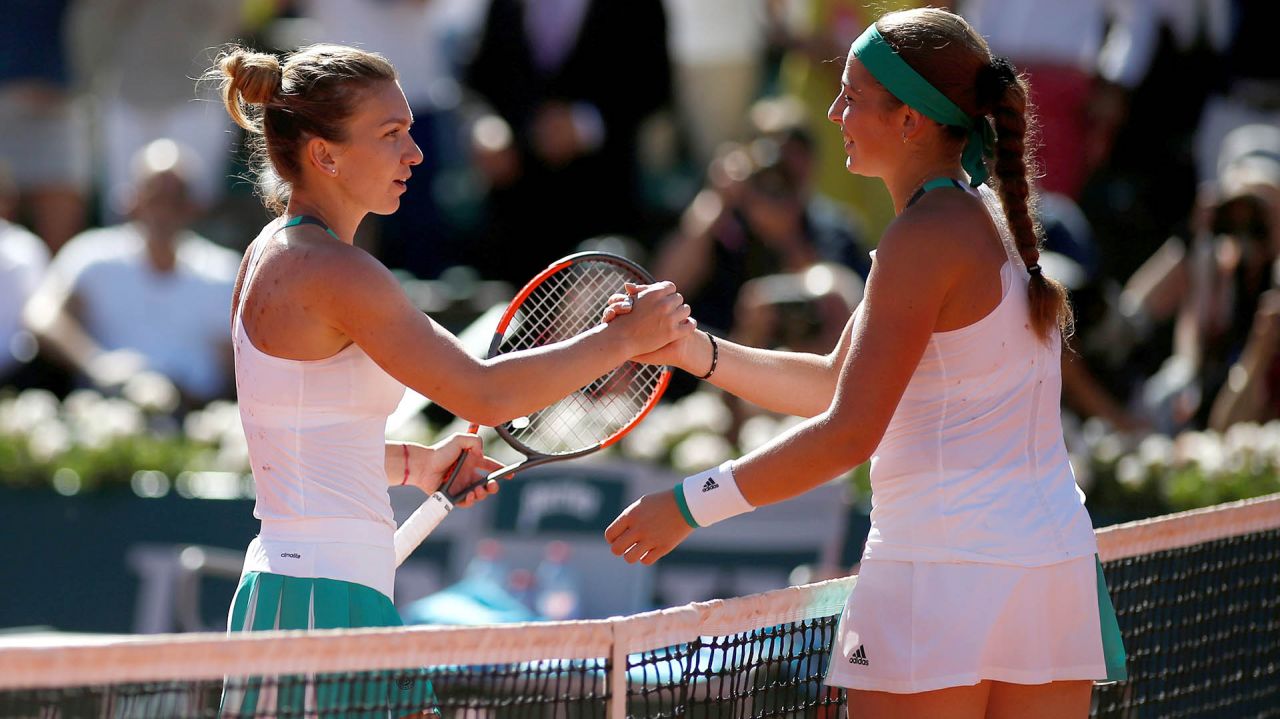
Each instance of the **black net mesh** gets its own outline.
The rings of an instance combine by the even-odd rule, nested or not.
[[[1108,562],[1104,569],[1128,654],[1129,680],[1095,689],[1095,717],[1280,717],[1280,530],[1271,530]]]
[[[651,651],[628,651],[623,677],[612,676],[608,658],[415,668],[407,671],[347,673],[77,687],[75,680],[55,689],[0,689],[0,717],[370,717],[440,715],[453,719],[579,719],[621,719],[615,712],[624,705],[628,718],[750,719],[785,716],[842,719],[850,714],[843,691],[824,686],[839,610],[824,602],[817,618],[765,626],[740,626],[735,633],[699,637]],[[1092,717],[1280,717],[1280,530],[1271,529],[1108,562],[1104,567],[1128,653],[1129,680],[1095,688]],[[625,688],[625,701],[610,702],[611,687]],[[770,616],[740,608],[733,617]],[[522,628],[511,628],[511,645],[517,645]],[[66,677],[75,678],[74,662],[67,659]],[[755,598],[735,600],[752,610]],[[644,615],[619,621],[645,621]]]
[[[0,716],[53,718],[112,717],[185,719],[198,717],[306,719],[366,719],[411,716],[441,716],[477,719],[605,719],[608,695],[608,660],[565,660],[458,667],[434,667],[402,671],[229,678],[224,681],[160,682],[6,692],[0,695]]]
[[[700,637],[695,641],[628,657],[628,716],[658,719],[685,717],[700,719],[740,719],[787,716],[836,717],[843,713],[844,693],[823,684],[838,617],[832,616],[713,637]]]

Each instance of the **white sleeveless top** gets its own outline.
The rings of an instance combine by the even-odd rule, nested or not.
[[[395,525],[389,499],[385,465],[385,424],[406,390],[353,343],[329,358],[303,361],[279,358],[260,351],[247,335],[240,315],[261,254],[284,222],[276,220],[266,226],[255,241],[244,278],[232,329],[238,401],[257,493],[254,516],[262,521],[261,533],[248,552],[244,571],[265,571],[297,577],[320,577],[362,583],[391,596],[395,569],[393,541]]]
[[[1009,260],[1001,267],[1002,300],[990,314],[965,328],[933,334],[871,462],[872,523],[863,558],[907,561],[974,562],[1027,566],[1051,564],[1097,552],[1095,536],[1068,458],[1060,420],[1061,342],[1056,332],[1047,344],[1031,329],[1027,288],[1029,279],[994,193],[984,186],[980,196],[1000,233]]]

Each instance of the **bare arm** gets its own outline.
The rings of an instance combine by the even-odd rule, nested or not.
[[[317,316],[361,347],[378,365],[401,382],[467,420],[491,426],[545,407],[602,375],[636,354],[650,351],[693,331],[688,307],[670,282],[646,287],[636,298],[636,311],[619,323],[603,324],[576,337],[545,347],[484,360],[470,356],[455,337],[412,305],[388,270],[363,251],[345,247],[309,261],[309,280],[305,294]]]
[[[835,392],[840,369],[848,352],[858,313],[856,309],[833,352],[825,355],[756,348],[739,344],[717,337],[715,341],[718,355],[715,372],[706,381],[732,394],[768,410],[803,417],[812,417],[826,410],[830,405]],[[643,355],[635,359],[658,364],[670,364],[698,377],[705,375],[712,363],[712,345],[705,332],[695,332],[687,338],[650,355]]]
[[[926,222],[924,227],[898,220],[884,236],[872,268],[863,305],[855,317],[831,407],[735,462],[734,475],[743,497],[753,506],[772,504],[803,493],[864,462],[879,443],[914,372],[938,320],[945,299],[957,280],[963,247],[950,241],[945,227]],[[631,506],[605,531],[614,551],[629,560],[650,564],[670,551],[692,531],[682,518],[670,491],[648,495]]]
[[[48,277],[24,310],[24,321],[41,343],[75,371],[86,377],[98,387],[106,389],[120,386],[133,376],[146,369],[146,359],[136,352],[125,349],[108,352],[87,332],[77,317],[77,296],[56,277]]]
[[[1188,290],[1189,283],[1187,247],[1181,239],[1169,238],[1156,252],[1138,268],[1126,283],[1124,290],[1124,302],[1136,308],[1142,308],[1155,322],[1163,321],[1174,315]]]
[[[886,233],[878,248],[863,305],[852,321],[848,351],[840,368],[833,401],[827,409],[734,463],[735,475],[744,497],[754,506],[772,504],[803,493],[865,462],[877,447],[933,333],[947,295],[955,281],[958,247],[947,244],[945,228],[935,227],[936,221],[899,222]]]

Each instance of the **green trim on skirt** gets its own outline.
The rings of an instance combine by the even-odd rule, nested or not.
[[[395,672],[271,677],[265,687],[262,677],[229,678],[222,699],[221,716],[309,716],[318,711],[321,716],[357,719],[381,719],[432,709],[437,703],[430,681],[421,676],[415,679],[416,669]],[[250,572],[243,576],[232,603],[228,632],[402,626],[403,622],[390,599],[380,592],[365,585],[325,578],[300,578],[262,572]]]
[[[1109,593],[1100,559],[1095,554],[1100,625],[1107,676],[1106,681],[1122,681],[1128,678],[1126,665],[1127,657],[1115,612]]]

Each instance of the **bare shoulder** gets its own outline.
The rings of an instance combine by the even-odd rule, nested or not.
[[[965,274],[999,242],[985,207],[979,199],[959,190],[938,190],[927,194],[915,205],[904,212],[887,228],[877,249],[877,263],[886,268],[900,268],[921,278],[930,277],[940,280],[953,280]]]
[[[275,259],[281,263],[280,270],[293,276],[299,289],[310,297],[320,300],[330,297],[353,299],[353,295],[362,294],[366,295],[389,291],[398,291],[399,286],[394,277],[384,265],[363,249],[335,241],[318,228],[311,226],[287,228],[282,234],[282,250]]]

